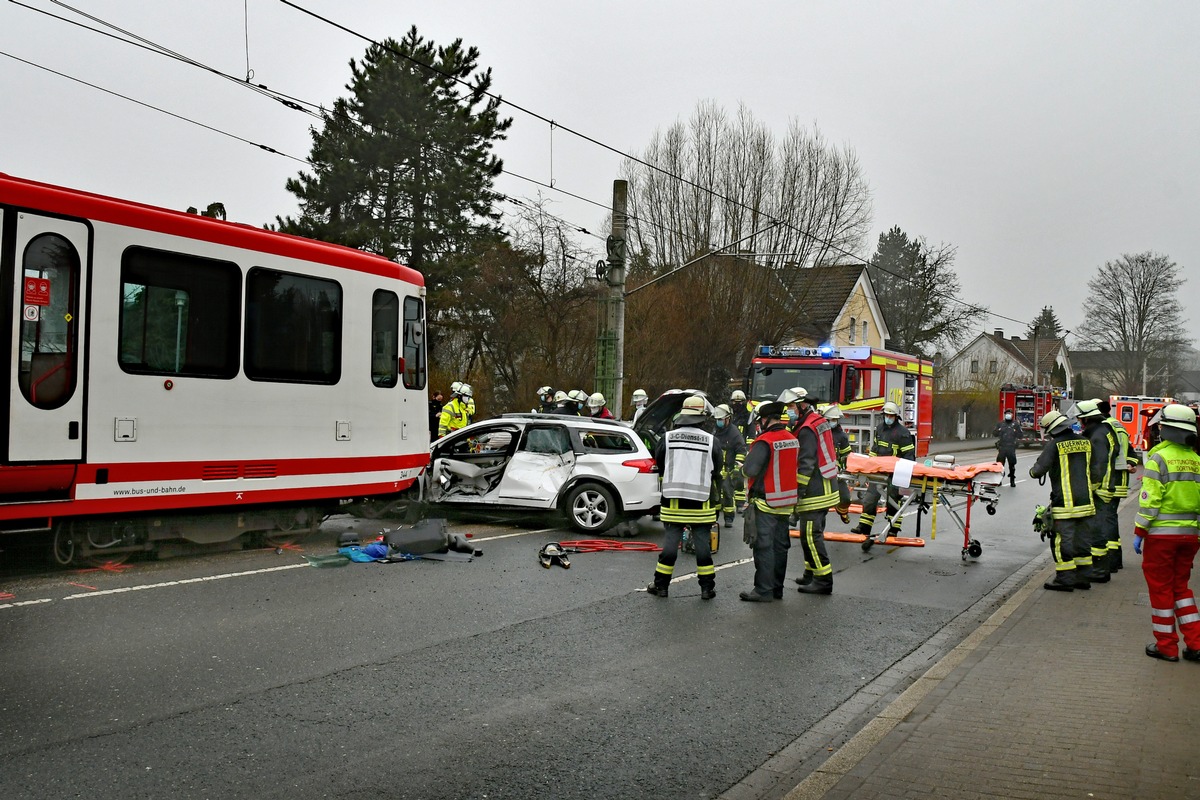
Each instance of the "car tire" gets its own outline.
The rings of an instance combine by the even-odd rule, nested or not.
[[[583,534],[597,534],[607,530],[619,521],[619,510],[611,490],[599,484],[587,482],[578,484],[569,491],[564,500],[563,509],[569,525],[576,531]]]

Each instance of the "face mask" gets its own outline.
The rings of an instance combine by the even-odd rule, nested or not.
[[[789,407],[786,411],[787,418],[789,422],[795,422],[798,418],[798,413],[795,408]]]
[[[722,429],[724,428],[726,424],[725,420],[717,420],[715,424],[718,429]]]
[[[1003,418],[1007,421],[1011,421],[1012,419],[1012,415],[1010,414],[1005,414]]]
[[[893,425],[896,421],[896,416],[886,415],[884,417],[884,423],[887,425]]]

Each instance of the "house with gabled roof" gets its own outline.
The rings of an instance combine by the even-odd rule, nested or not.
[[[1019,336],[1005,337],[1002,329],[996,329],[991,333],[981,333],[957,353],[944,361],[937,372],[938,389],[949,391],[967,391],[1001,386],[1006,383],[1058,386],[1071,392],[1073,373],[1065,339],[1055,338],[1028,339]]]
[[[837,264],[792,270],[784,280],[801,311],[801,323],[796,340],[790,344],[805,346],[866,346],[882,348],[890,334],[865,264]]]

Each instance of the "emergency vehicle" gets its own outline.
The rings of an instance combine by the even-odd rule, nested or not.
[[[822,403],[838,402],[843,412],[841,423],[855,451],[865,453],[869,450],[874,432],[881,422],[883,403],[890,401],[899,406],[901,423],[914,435],[918,457],[927,455],[932,434],[933,365],[930,361],[906,354],[863,346],[835,348],[827,345],[815,347],[759,345],[745,376],[744,389],[748,399],[760,402],[776,399],[784,389],[801,386]]]
[[[1034,385],[1003,384],[999,393],[999,407],[998,420],[1002,420],[1006,411],[1013,411],[1014,419],[1019,423],[1022,433],[1019,443],[1022,447],[1040,446],[1044,435],[1038,424],[1042,417],[1051,410],[1059,410],[1063,400],[1071,398],[1070,392],[1057,387]]]
[[[1130,446],[1142,453],[1149,449],[1151,445],[1147,422],[1159,409],[1176,401],[1171,397],[1159,397],[1112,395],[1109,400],[1111,407],[1111,415],[1123,425],[1129,435]]]

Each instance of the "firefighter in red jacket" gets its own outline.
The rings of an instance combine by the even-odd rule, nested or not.
[[[1139,511],[1135,519],[1135,552],[1143,554],[1143,572],[1148,588],[1155,642],[1145,648],[1147,656],[1173,662],[1179,658],[1178,634],[1182,634],[1185,645],[1183,656],[1188,661],[1200,661],[1200,615],[1189,581],[1194,559],[1200,547],[1200,459],[1195,450],[1197,431],[1195,412],[1179,403],[1163,407],[1160,425],[1161,442],[1146,456]]]
[[[839,502],[835,480],[838,472],[838,461],[830,422],[815,410],[816,398],[811,397],[803,387],[795,387],[782,393],[778,400],[786,404],[788,418],[798,442],[797,469],[798,497],[795,509],[805,563],[804,575],[797,580],[801,594],[832,594],[832,570],[824,540],[825,521],[829,509]]]
[[[753,514],[747,512],[745,537],[753,549],[755,571],[753,590],[740,592],[740,600],[755,602],[768,602],[782,598],[790,539],[788,521],[798,499],[797,468],[798,441],[787,429],[783,421],[784,405],[778,402],[761,403],[757,409],[762,429],[750,447],[743,465],[743,473],[746,478],[748,503],[754,508]]]

